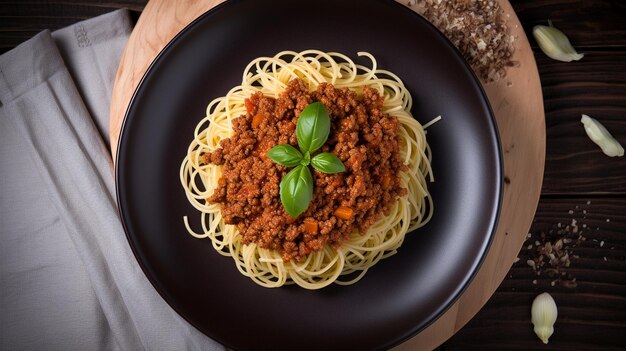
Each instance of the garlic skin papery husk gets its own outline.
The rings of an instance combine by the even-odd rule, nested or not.
[[[538,337],[542,340],[544,344],[547,344],[550,337],[554,331],[553,327],[558,315],[556,303],[550,294],[544,292],[536,297],[533,302],[531,310],[531,320],[534,326],[534,331]]]
[[[533,35],[542,51],[549,57],[555,60],[564,62],[577,61],[583,58],[584,54],[577,53],[573,47],[565,34],[550,24],[550,26],[536,25],[533,29]]]
[[[591,140],[595,143],[602,149],[603,153],[610,157],[620,157],[624,155],[624,149],[622,146],[610,133],[599,121],[584,114],[582,114],[581,121],[587,134]]]

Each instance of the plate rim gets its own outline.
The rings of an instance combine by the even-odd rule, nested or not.
[[[497,201],[492,207],[488,217],[491,217],[489,233],[486,237],[485,246],[473,269],[465,276],[462,284],[457,284],[457,291],[448,298],[445,304],[440,305],[430,319],[422,325],[406,331],[406,335],[387,342],[381,345],[382,349],[390,349],[403,343],[420,333],[434,323],[450,309],[461,297],[478,274],[490,250],[495,237],[502,211],[504,194],[504,158],[501,138],[494,112],[484,88],[474,71],[460,52],[445,35],[438,30],[433,24],[422,16],[398,2],[393,0],[368,0],[374,2],[394,4],[398,11],[405,11],[426,25],[431,27],[444,43],[455,52],[465,71],[471,75],[474,84],[481,96],[481,103],[487,110],[489,118],[490,133],[494,139],[497,159],[497,167],[494,171],[497,182]],[[141,268],[143,274],[167,305],[171,308],[182,318],[202,334],[229,348],[234,350],[233,346],[216,336],[208,334],[193,321],[180,311],[179,307],[169,301],[168,296],[156,283],[145,263],[139,259],[142,255],[134,244],[134,240],[129,233],[128,222],[124,219],[125,207],[121,201],[122,193],[119,185],[120,159],[124,157],[123,145],[127,138],[129,119],[132,119],[131,112],[140,93],[152,72],[171,48],[176,46],[180,40],[208,17],[221,10],[236,3],[255,0],[224,0],[203,13],[186,25],[163,47],[149,64],[133,92],[125,111],[118,138],[114,165],[115,187],[116,200],[120,217],[126,238],[135,259]]]

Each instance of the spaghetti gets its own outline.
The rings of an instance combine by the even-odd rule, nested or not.
[[[284,51],[272,57],[258,58],[249,63],[244,72],[241,85],[233,88],[225,96],[215,99],[207,106],[207,116],[199,122],[194,132],[194,138],[189,147],[180,169],[180,179],[189,202],[201,213],[199,232],[193,231],[186,216],[183,222],[188,232],[196,238],[209,238],[215,250],[222,255],[232,257],[240,273],[265,287],[279,287],[286,284],[295,284],[308,289],[318,289],[333,283],[344,285],[353,284],[363,277],[367,270],[379,261],[396,253],[404,240],[405,234],[426,224],[433,214],[433,203],[427,189],[427,179],[433,180],[430,162],[430,149],[426,140],[424,127],[410,115],[412,101],[410,95],[399,78],[391,72],[379,69],[375,58],[369,53],[358,53],[371,60],[371,67],[356,64],[345,55],[314,50],[300,52]],[[220,210],[220,204],[210,203],[206,200],[213,194],[222,175],[222,166],[203,162],[202,156],[218,149],[221,141],[232,136],[232,120],[246,114],[246,99],[256,93],[277,99],[293,79],[299,79],[307,85],[309,90],[315,90],[320,84],[328,83],[339,89],[346,88],[361,96],[366,87],[377,91],[383,98],[382,112],[398,119],[399,125],[399,153],[408,170],[399,172],[400,183],[408,192],[407,196],[398,197],[386,216],[372,224],[364,234],[355,230],[337,249],[326,244],[321,250],[308,254],[303,260],[285,260],[279,252],[261,247],[256,243],[244,243],[236,226],[226,224]]]

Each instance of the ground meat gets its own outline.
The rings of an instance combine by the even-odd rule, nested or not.
[[[293,79],[287,89],[276,99],[257,93],[246,99],[247,114],[233,120],[233,136],[220,142],[218,150],[203,155],[204,162],[222,165],[223,172],[217,188],[207,202],[219,203],[225,223],[236,225],[245,243],[256,243],[261,247],[279,251],[285,260],[300,260],[310,253],[321,250],[327,243],[336,249],[356,229],[362,234],[383,215],[389,213],[391,207],[398,197],[407,195],[400,183],[399,172],[407,170],[399,155],[399,123],[397,118],[382,113],[383,98],[374,90],[364,89],[362,99],[357,99],[356,93],[346,89],[336,89],[332,84],[321,84],[316,91],[310,92],[301,80]],[[280,200],[279,184],[290,168],[277,164],[265,156],[266,152],[275,145],[288,143],[297,148],[295,130],[299,114],[309,104],[318,101],[325,105],[330,115],[331,129],[328,140],[319,152],[333,152],[344,164],[347,171],[336,174],[324,174],[311,169],[314,181],[313,197],[306,211],[296,218],[292,218],[284,209]],[[336,216],[339,207],[351,209],[353,215],[346,220]]]

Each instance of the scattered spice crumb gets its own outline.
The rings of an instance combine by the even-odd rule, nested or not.
[[[561,281],[561,285],[565,287],[566,288],[574,288],[578,286],[576,279],[577,278],[572,278],[574,279]]]
[[[611,222],[612,218],[593,216],[587,219],[588,210],[585,209],[584,203],[591,204],[591,200],[583,200],[579,206],[572,205],[562,209],[561,218],[546,228],[540,221],[536,221],[542,230],[527,233],[522,248],[514,262],[517,267],[534,273],[526,280],[534,285],[533,289],[550,287],[569,289],[578,288],[579,284],[574,274],[581,271],[575,264],[587,265],[594,258],[596,263],[601,258],[608,267],[610,257],[612,266],[618,262],[626,262],[623,256],[621,247],[615,243],[611,237],[602,236],[599,226],[592,226],[597,222]],[[619,251],[611,251],[608,257],[605,250],[610,249]],[[594,227],[597,231],[592,231]],[[580,260],[583,255],[583,261]]]
[[[584,223],[579,223],[579,219],[571,218],[569,224],[565,225],[560,222],[546,232],[534,233],[527,235],[527,243],[526,250],[521,252],[519,256],[520,260],[526,260],[526,265],[530,267],[537,277],[546,277],[552,286],[559,286],[567,288],[574,288],[578,286],[576,279],[569,271],[572,261],[581,258],[573,251],[588,239],[584,236],[584,231],[588,226]],[[570,215],[581,212],[576,205],[577,210],[567,210]],[[537,279],[533,279],[533,284],[536,284]],[[528,243],[532,238],[532,242]]]

